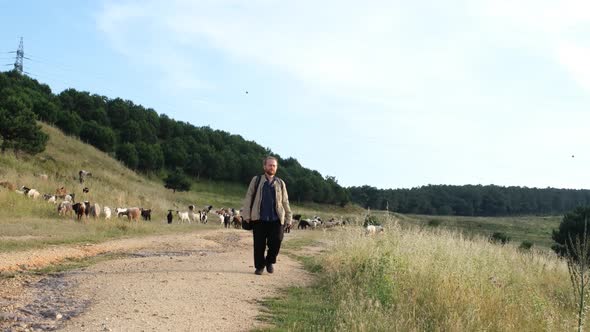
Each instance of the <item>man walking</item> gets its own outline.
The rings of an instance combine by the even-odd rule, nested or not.
[[[283,237],[283,226],[286,224],[291,224],[292,213],[290,208],[286,186],[282,180],[275,176],[278,166],[277,158],[268,156],[264,159],[263,163],[264,175],[255,176],[250,183],[244,202],[243,214],[244,222],[248,222],[252,223],[254,246],[254,256],[255,274],[261,275],[266,267],[267,273],[273,273],[277,255],[278,255]],[[268,250],[265,254],[268,245]]]

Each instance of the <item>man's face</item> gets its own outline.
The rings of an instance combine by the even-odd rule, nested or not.
[[[266,174],[273,176],[275,175],[278,167],[277,162],[278,161],[270,159],[265,161],[264,170]]]

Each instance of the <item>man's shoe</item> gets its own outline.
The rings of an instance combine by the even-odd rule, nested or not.
[[[255,272],[256,275],[262,275],[264,270],[264,268],[259,268],[261,269],[256,269]]]
[[[274,269],[273,264],[270,264],[266,265],[266,268],[267,272],[272,274],[274,271]]]

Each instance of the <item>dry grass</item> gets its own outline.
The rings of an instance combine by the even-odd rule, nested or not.
[[[315,261],[315,268],[321,267],[318,275],[319,283],[300,300],[287,293],[287,299],[273,302],[270,308],[272,313],[279,316],[275,321],[279,330],[377,331],[567,331],[576,327],[576,308],[565,263],[552,254],[542,251],[522,252],[512,245],[502,246],[492,244],[483,238],[465,238],[461,234],[447,230],[412,227],[402,229],[393,223],[383,235],[365,236],[360,227],[328,233],[333,242],[327,252]],[[298,308],[311,305],[310,300],[317,307],[330,309],[327,317],[304,316],[310,323],[289,316],[289,312],[298,312]]]

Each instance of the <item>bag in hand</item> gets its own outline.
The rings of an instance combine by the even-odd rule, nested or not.
[[[242,229],[245,230],[252,230],[253,228],[253,226],[257,221],[250,220],[250,221],[243,220],[241,224]]]

